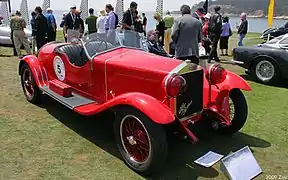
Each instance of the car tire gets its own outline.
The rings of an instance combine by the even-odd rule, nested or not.
[[[229,93],[229,97],[232,103],[231,105],[233,106],[234,110],[234,114],[231,118],[231,126],[221,126],[219,129],[220,134],[227,135],[231,135],[237,132],[243,127],[246,122],[248,115],[248,108],[246,100],[244,95],[240,89],[234,89]],[[230,108],[230,112],[231,114],[231,110]]]
[[[39,89],[37,85],[33,74],[31,70],[27,64],[23,64],[23,65],[21,68],[21,83],[24,94],[27,100],[32,103],[35,104],[39,102],[41,97],[41,93],[42,93]]]
[[[269,58],[258,58],[253,64],[252,70],[254,78],[259,82],[263,83],[264,84],[273,84],[277,83],[280,79],[280,72],[277,64]],[[269,68],[268,71],[270,71],[271,72],[266,72],[267,71],[265,68]],[[263,71],[265,71],[264,72],[260,72]]]
[[[116,113],[116,118],[114,122],[114,132],[117,148],[123,158],[125,163],[132,169],[136,172],[143,175],[150,175],[155,173],[159,171],[159,168],[163,167],[164,164],[167,157],[167,143],[165,131],[161,125],[155,123],[150,119],[142,113],[136,109],[131,107],[121,107]]]

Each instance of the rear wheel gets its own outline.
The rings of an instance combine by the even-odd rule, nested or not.
[[[246,100],[244,94],[238,89],[233,89],[229,94],[230,115],[231,123],[232,123],[231,126],[226,126],[228,127],[222,126],[218,129],[220,133],[226,135],[231,135],[237,132],[243,127],[246,122],[248,114],[248,109]]]
[[[41,92],[38,87],[35,81],[35,79],[33,75],[31,70],[27,64],[24,64],[21,69],[21,83],[24,94],[27,100],[32,103],[38,103],[40,98]]]
[[[262,59],[258,59],[254,64],[253,69],[253,74],[256,79],[260,82],[266,84],[273,84],[277,82],[278,82],[280,76],[280,72],[276,63],[275,63],[269,58],[260,58]]]
[[[126,108],[121,108],[121,112],[116,112],[117,115],[114,124],[114,131],[116,142],[117,147],[121,154],[126,164],[132,169],[138,173],[145,175],[150,175],[155,172],[164,165],[167,155],[167,143],[165,131],[161,125],[155,123],[139,111],[133,108],[129,107],[124,107]]]

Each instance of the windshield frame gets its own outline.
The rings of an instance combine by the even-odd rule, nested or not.
[[[88,36],[92,35],[93,34],[88,34],[82,38],[81,37],[80,42],[83,47],[84,51],[86,54],[88,58],[88,59],[92,60],[97,56],[114,50],[122,48],[132,49],[144,51],[148,51],[147,43],[147,39],[144,35],[143,33],[139,33],[134,31],[129,31],[128,29],[129,32],[138,33],[138,34],[140,38],[140,43],[142,40],[142,44],[140,48],[136,47],[127,46],[124,44],[123,43],[119,36],[119,33],[123,33],[128,30],[117,29],[115,30],[116,36],[116,41],[120,43],[120,45],[95,54],[92,56],[91,57],[86,47],[87,42],[88,43],[93,42],[93,40],[85,42],[83,39]],[[143,45],[144,41],[146,45]]]
[[[283,35],[276,37],[265,43],[268,44],[276,44],[280,42],[284,37],[284,35]]]

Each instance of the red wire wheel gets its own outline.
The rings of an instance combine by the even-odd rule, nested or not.
[[[21,73],[21,83],[24,94],[27,100],[32,103],[37,103],[40,99],[41,93],[42,93],[39,89],[35,81],[34,76],[31,70],[27,64],[23,64],[21,67],[20,71]]]
[[[117,147],[126,165],[136,172],[140,174],[145,176],[154,174],[159,172],[160,169],[164,166],[168,151],[167,148],[168,148],[165,129],[161,124],[156,123],[139,110],[133,107],[127,106],[121,106],[116,109],[116,117],[113,125],[114,127],[113,129],[115,137]]]
[[[23,84],[24,92],[27,97],[27,98],[32,99],[34,95],[35,90],[34,90],[32,82],[32,76],[33,76],[30,70],[30,68],[29,70],[28,68],[24,70],[22,78],[23,82]]]
[[[120,132],[121,140],[124,150],[131,156],[131,160],[135,161],[138,163],[145,163],[151,154],[151,146],[150,139],[148,135],[148,133],[142,122],[136,117],[132,115],[128,115],[123,118],[123,119],[120,125]]]

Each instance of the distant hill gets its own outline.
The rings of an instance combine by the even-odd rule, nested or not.
[[[211,11],[212,12],[215,5],[220,5],[222,8],[222,12],[224,12],[224,14],[237,15],[241,14],[242,12],[246,12],[249,16],[253,16],[262,17],[267,16],[268,7],[269,3],[269,0],[218,0],[214,1],[210,0],[209,5],[209,12]],[[275,3],[274,16],[288,16],[288,0],[275,0]],[[194,5],[192,9],[194,10],[198,7],[202,7],[204,3],[204,1]]]

